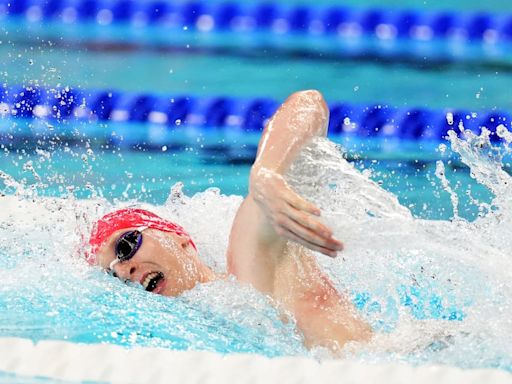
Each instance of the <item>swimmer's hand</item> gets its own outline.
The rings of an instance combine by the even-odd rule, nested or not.
[[[262,210],[278,235],[298,243],[310,249],[324,254],[331,257],[337,257],[337,252],[343,250],[343,244],[334,238],[331,230],[319,220],[320,209],[293,191],[286,182],[281,174],[267,168],[253,167],[250,178],[250,194]]]

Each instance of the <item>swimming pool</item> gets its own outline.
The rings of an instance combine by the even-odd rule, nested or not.
[[[102,343],[181,350],[203,350],[223,353],[248,352],[269,356],[313,356],[304,349],[292,323],[284,324],[265,298],[232,282],[203,286],[175,300],[159,298],[107,278],[101,272],[88,269],[75,256],[80,239],[87,231],[93,218],[112,207],[131,203],[148,204],[163,214],[180,220],[199,240],[205,259],[221,270],[231,217],[247,189],[247,175],[257,141],[257,134],[235,137],[220,133],[198,132],[191,141],[177,130],[170,147],[136,152],[109,147],[88,146],[86,138],[67,145],[57,142],[33,143],[33,148],[2,148],[0,169],[12,178],[4,177],[2,204],[8,207],[1,221],[0,268],[8,273],[0,297],[1,312],[0,335],[38,340],[65,340],[77,343]],[[440,172],[437,160],[443,159],[447,177],[459,196],[459,215],[483,225],[475,229],[462,220],[444,223],[411,221],[401,216],[392,224],[358,222],[360,217],[352,218],[366,231],[357,233],[358,225],[339,227],[351,247],[343,263],[325,265],[341,287],[349,287],[363,310],[383,332],[382,339],[396,337],[392,352],[380,351],[386,340],[377,343],[377,351],[356,351],[347,358],[367,362],[405,361],[418,364],[447,363],[466,368],[481,367],[511,369],[506,317],[511,308],[505,297],[511,287],[503,278],[508,269],[498,245],[507,247],[507,221],[478,222],[492,196],[488,189],[475,182],[456,155],[444,154],[436,142],[397,142],[347,137],[334,139],[343,145],[356,167],[398,197],[401,203],[422,219],[452,219],[454,212],[448,189],[435,174]],[[86,88],[111,88],[131,91],[178,92],[198,95],[271,96],[279,100],[299,88],[319,88],[329,100],[348,100],[361,103],[384,102],[397,106],[458,107],[473,110],[508,109],[509,103],[504,73],[461,65],[422,70],[399,64],[305,59],[300,61],[290,57],[256,57],[181,51],[163,55],[152,50],[100,52],[85,44],[53,45],[40,41],[27,41],[11,33],[9,42],[0,45],[0,52],[12,59],[0,64],[4,81],[13,84],[39,82],[50,87],[65,83]],[[106,123],[100,127],[109,131],[142,129],[134,123]],[[481,236],[486,241],[476,250],[488,256],[488,266],[466,247]],[[375,243],[365,251],[356,242],[369,235]],[[431,320],[449,316],[459,310],[464,321]],[[385,267],[370,260],[378,255],[390,263]],[[485,231],[486,226],[501,234],[494,237]],[[14,119],[7,124],[27,124],[31,122]],[[489,286],[494,277],[500,288]],[[447,244],[436,244],[435,235]],[[354,209],[362,205],[352,201]]]

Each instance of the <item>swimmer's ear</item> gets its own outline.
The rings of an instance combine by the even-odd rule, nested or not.
[[[189,246],[191,241],[190,237],[188,235],[182,234],[175,234],[176,243],[182,248],[185,248]]]

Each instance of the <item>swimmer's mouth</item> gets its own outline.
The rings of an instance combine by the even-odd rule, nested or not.
[[[146,291],[150,292],[154,291],[160,281],[164,278],[164,274],[161,272],[152,272],[147,275],[142,283],[142,285]]]

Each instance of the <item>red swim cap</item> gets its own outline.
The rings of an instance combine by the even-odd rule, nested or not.
[[[127,208],[112,212],[107,214],[97,221],[93,227],[89,242],[91,247],[91,251],[87,253],[86,259],[89,264],[93,265],[97,264],[96,254],[99,249],[109,238],[113,233],[119,230],[124,229],[140,227],[146,227],[166,232],[176,233],[178,235],[184,235],[190,238],[184,228],[170,221],[166,220],[147,210],[132,208]],[[196,250],[196,246],[191,239],[190,243]]]

